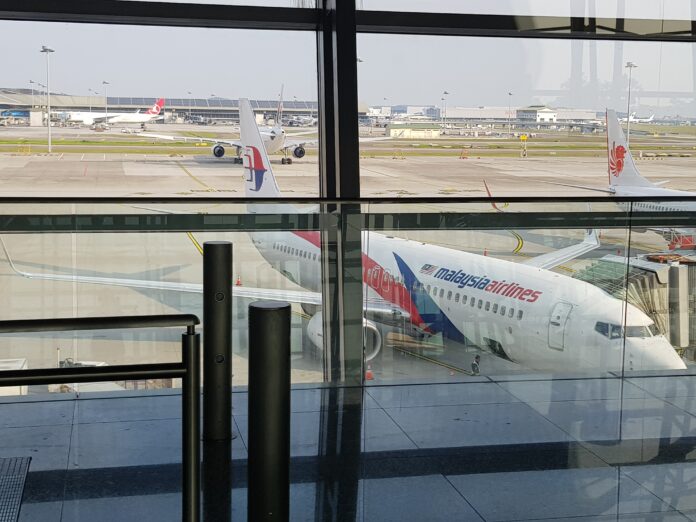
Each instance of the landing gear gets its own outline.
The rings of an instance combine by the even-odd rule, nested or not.
[[[293,158],[285,157],[281,159],[281,164],[285,165],[286,164],[292,164],[292,159]]]
[[[236,157],[233,159],[233,163],[236,164],[241,164],[243,163],[243,159],[240,157]]]

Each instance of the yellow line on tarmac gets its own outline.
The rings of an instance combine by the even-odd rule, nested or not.
[[[186,234],[194,245],[201,255],[203,255],[203,248],[191,232],[186,232]]]
[[[177,161],[176,164],[192,179],[199,184],[204,187],[209,191],[212,192],[216,192],[217,190],[207,184],[192,174],[181,162]]]
[[[520,253],[520,252],[524,245],[524,241],[523,238],[519,234],[514,231],[510,231],[510,232],[517,240],[517,244],[513,251],[514,254]]]

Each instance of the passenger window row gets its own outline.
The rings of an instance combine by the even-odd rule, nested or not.
[[[273,248],[275,250],[277,250],[286,254],[316,261],[318,259],[318,255],[315,253],[311,253],[304,250],[299,249],[285,245],[281,243],[274,243]]]
[[[515,317],[515,309],[512,307],[506,307],[506,305],[498,305],[498,303],[492,303],[489,301],[485,301],[485,307],[483,300],[474,298],[469,299],[467,295],[456,292],[448,291],[446,295],[446,299],[451,301],[454,296],[454,303],[461,303],[462,307],[469,302],[471,307],[476,307],[492,313],[500,313],[501,316],[506,316],[510,318]],[[423,289],[427,294],[436,297],[444,298],[445,294],[445,289],[428,285]],[[517,320],[521,320],[524,314],[524,310],[518,309],[516,316]]]

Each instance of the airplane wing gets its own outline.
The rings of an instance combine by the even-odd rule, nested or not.
[[[558,250],[537,256],[524,262],[526,265],[544,269],[551,269],[564,263],[580,256],[599,247],[600,243],[596,230],[592,229],[587,229],[584,240],[580,243]]]
[[[143,289],[163,290],[187,293],[202,293],[203,289],[202,284],[120,278],[115,278],[66,274],[44,273],[34,273],[20,270],[14,263],[2,238],[0,238],[0,242],[8,262],[13,272],[25,278],[44,280],[72,282]],[[234,286],[233,291],[234,297],[264,300],[277,300],[303,304],[322,305],[321,293],[308,291],[258,288],[241,286]]]
[[[309,145],[313,145],[317,144],[319,140],[316,138],[306,140],[296,140],[286,139],[283,150],[295,148],[299,146],[304,147]]]
[[[239,148],[244,148],[243,144],[238,140],[231,140],[211,138],[199,137],[180,136],[164,135],[148,133],[137,133],[137,136],[173,141],[188,142],[208,143],[215,144],[223,144],[233,146]]]
[[[548,181],[541,180],[537,180],[538,182],[543,183],[574,188],[578,188],[593,191],[611,194],[615,194],[615,192],[607,188],[592,187],[590,186],[564,183]]]

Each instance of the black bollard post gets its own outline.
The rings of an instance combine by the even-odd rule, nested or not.
[[[248,521],[288,521],[289,515],[290,408],[290,328],[291,308],[288,303],[266,301],[249,304],[249,365],[248,486]]]
[[[228,242],[215,241],[204,243],[203,248],[203,421],[203,440],[231,440],[231,383],[232,377],[231,358],[232,354],[231,341],[232,297],[232,244]]]

